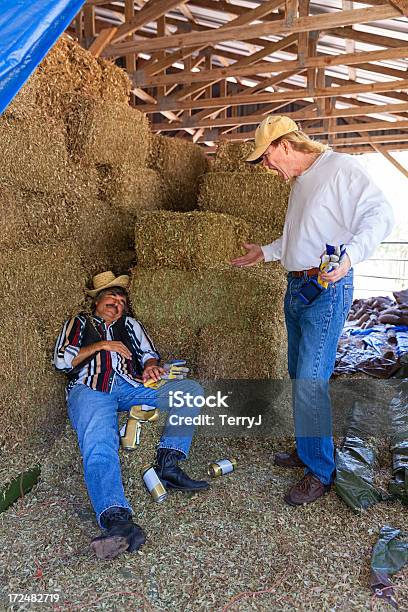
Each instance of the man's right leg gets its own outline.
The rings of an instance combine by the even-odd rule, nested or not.
[[[68,414],[73,427],[76,431],[83,460],[84,477],[90,500],[97,517],[98,524],[102,527],[100,516],[108,508],[118,507],[127,509],[132,514],[132,509],[125,496],[121,475],[121,469],[118,451],[119,447],[119,440],[117,414],[118,401],[115,394],[96,391],[83,384],[76,384],[68,395]]]

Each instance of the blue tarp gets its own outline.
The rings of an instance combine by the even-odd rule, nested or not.
[[[0,113],[2,113],[47,53],[67,27],[84,4],[86,0],[0,0]]]

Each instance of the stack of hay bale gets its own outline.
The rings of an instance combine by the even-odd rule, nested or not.
[[[228,378],[282,378],[285,370],[286,339],[282,308],[285,279],[282,268],[278,264],[238,270],[230,265],[230,260],[241,253],[241,243],[252,241],[269,242],[281,234],[288,196],[288,189],[278,177],[263,170],[243,166],[242,157],[248,146],[220,147],[212,171],[203,177],[199,197],[201,210],[187,213],[161,212],[141,214],[137,219],[135,240],[138,266],[133,271],[131,295],[135,310],[144,321],[166,358],[170,356],[186,358],[196,374],[203,379]]]
[[[84,286],[96,272],[110,268],[116,273],[126,273],[134,259],[134,220],[140,211],[162,208],[169,200],[162,176],[148,165],[152,137],[146,116],[129,106],[130,81],[124,72],[115,65],[92,56],[64,35],[57,43],[22,90],[0,118],[0,148],[1,296],[4,307],[0,338],[3,345],[1,374],[2,390],[0,425],[0,448],[24,451],[24,447],[42,446],[59,432],[65,419],[63,376],[54,374],[51,355],[58,331],[66,318],[84,307]]]
[[[183,211],[190,211],[197,208],[197,203],[200,180],[210,168],[210,161],[203,153],[202,147],[178,138],[170,138],[159,135],[153,135],[149,164],[151,168],[158,172],[162,179],[165,191],[164,208],[168,210]]]
[[[246,221],[251,227],[250,241],[266,245],[281,236],[286,212],[290,188],[277,174],[260,166],[248,164],[245,159],[252,149],[252,143],[220,143],[215,160],[210,172],[205,175],[201,183],[199,197],[199,206],[202,210],[230,214]]]

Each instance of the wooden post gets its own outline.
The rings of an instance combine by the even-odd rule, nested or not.
[[[94,40],[96,35],[95,20],[95,6],[89,5],[85,5],[84,10],[84,46],[88,49]]]
[[[298,36],[298,61],[303,64],[307,56],[308,52],[308,48],[309,32],[300,32]],[[303,17],[308,16],[309,10],[310,0],[299,0],[299,17]]]
[[[314,57],[316,54],[317,42],[319,33],[315,31],[311,31],[309,35],[308,46],[308,57]],[[316,87],[316,68],[309,68],[307,71],[307,88],[311,93]]]
[[[166,36],[166,19],[165,15],[163,15],[157,19],[157,36]],[[158,98],[166,96],[166,86],[157,88],[157,96]],[[164,50],[157,53],[157,60],[160,61],[166,57],[166,51]],[[163,74],[166,74],[166,69],[164,69]]]
[[[83,19],[84,12],[82,9],[77,15],[75,19],[75,28],[77,39],[80,45],[84,45],[83,21]]]
[[[136,70],[136,53],[130,53],[125,56],[125,64],[126,70],[131,76]],[[131,22],[135,14],[134,0],[125,0],[125,22]],[[132,40],[135,38],[132,32],[125,40]]]

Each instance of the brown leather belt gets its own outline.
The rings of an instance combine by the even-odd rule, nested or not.
[[[319,268],[312,268],[312,269],[301,271],[293,271],[288,273],[292,275],[292,276],[297,277],[302,277],[306,276],[308,277],[313,276],[317,276],[319,273]]]

